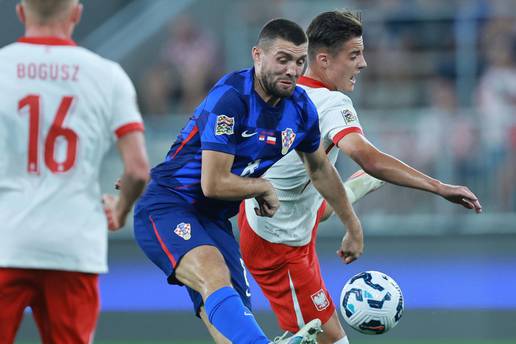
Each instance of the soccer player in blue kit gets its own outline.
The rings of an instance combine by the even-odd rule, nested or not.
[[[217,342],[250,343],[270,343],[251,313],[250,296],[243,262],[228,219],[237,214],[240,201],[247,198],[255,198],[258,202],[257,215],[272,217],[280,203],[270,182],[260,177],[269,167],[294,148],[303,160],[314,185],[333,208],[347,229],[343,253],[346,261],[351,262],[359,257],[363,250],[363,235],[361,226],[347,198],[340,178],[320,145],[320,135],[317,111],[305,92],[295,84],[303,72],[307,53],[307,39],[303,29],[293,22],[283,19],[275,19],[266,24],[260,33],[257,44],[252,50],[253,68],[227,74],[218,81],[184,127],[162,163],[152,169],[150,184],[135,208],[134,224],[135,238],[146,255],[165,273],[170,284],[186,285],[196,314],[201,317]],[[284,339],[280,343],[312,343],[320,329],[320,319],[315,319],[290,338]]]

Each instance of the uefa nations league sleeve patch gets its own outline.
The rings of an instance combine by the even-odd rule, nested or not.
[[[357,117],[354,113],[349,110],[345,109],[346,110],[342,110],[341,113],[343,117],[346,124],[346,125],[350,125],[358,122]]]
[[[230,135],[234,134],[234,119],[235,118],[224,115],[218,115],[216,119],[215,134],[216,135]]]

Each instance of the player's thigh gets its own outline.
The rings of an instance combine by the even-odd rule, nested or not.
[[[335,306],[326,287],[322,278],[318,261],[315,257],[308,254],[289,261],[288,266],[291,292],[297,301],[296,309],[298,307],[306,323],[318,317],[324,325],[329,320],[335,311]]]
[[[34,270],[24,269],[0,268],[0,343],[13,343],[16,333],[22,319],[24,310],[33,300],[37,293],[37,274]]]
[[[199,221],[199,215],[191,209],[187,207],[170,206],[165,208],[155,209],[141,209],[135,214],[134,221],[134,228],[135,238],[138,244],[151,261],[163,271],[171,284],[183,284],[177,280],[175,274],[180,262],[187,253],[200,246],[215,246],[210,237],[206,234],[206,230]]]
[[[42,276],[42,282],[41,295],[36,302],[32,305],[33,313],[44,343],[90,343],[94,333],[100,309],[98,278],[97,274],[69,271],[46,270]]]
[[[288,257],[293,248],[288,246],[269,242],[258,236],[250,227],[246,221],[240,222],[240,245],[244,262],[258,284],[269,301],[272,309],[277,317],[281,328],[286,331],[296,332],[304,323],[301,313],[295,310],[296,300],[290,290],[290,282],[288,266]]]
[[[189,251],[182,257],[181,261],[177,266],[175,270],[175,278],[182,283],[195,290],[200,293],[205,298],[215,291],[225,286],[230,286],[230,274],[222,253],[214,245],[202,245],[196,247]]]

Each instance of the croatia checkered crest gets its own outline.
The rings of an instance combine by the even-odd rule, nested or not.
[[[381,334],[388,331],[397,325],[402,315],[404,307],[403,297],[401,290],[397,284],[392,278],[385,274],[377,271],[366,271],[353,276],[344,286],[341,293],[340,304],[340,311],[345,320],[351,327],[360,332],[366,334]]]

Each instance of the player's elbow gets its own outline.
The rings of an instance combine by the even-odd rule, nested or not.
[[[378,155],[373,151],[364,149],[364,150],[358,149],[350,153],[350,157],[367,173],[373,176],[380,172],[381,166]]]
[[[362,163],[359,164],[365,172],[371,175],[377,175],[380,171],[380,165],[372,159],[364,159]]]
[[[205,196],[209,198],[218,198],[220,197],[219,184],[216,182],[211,178],[207,178],[203,176],[202,178],[201,176],[201,185],[202,191]]]
[[[147,159],[143,159],[133,163],[126,167],[125,172],[126,176],[135,182],[139,184],[143,183],[147,183],[149,176],[149,165]]]

